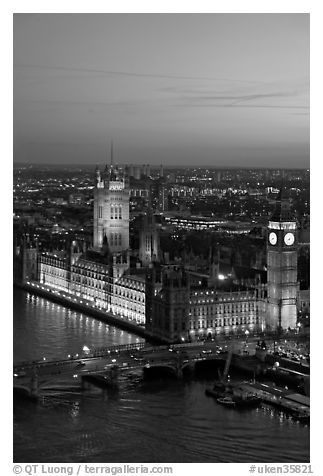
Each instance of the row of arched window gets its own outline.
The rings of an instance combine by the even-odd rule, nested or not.
[[[206,314],[210,314],[212,313],[217,314],[221,314],[245,312],[251,312],[257,309],[255,301],[244,303],[236,303],[225,305],[210,306],[190,307],[190,313],[194,315]]]
[[[233,326],[245,325],[252,324],[256,324],[258,321],[258,316],[241,316],[239,317],[221,318],[213,320],[190,320],[189,326],[191,330],[198,329],[203,329],[220,327]]]

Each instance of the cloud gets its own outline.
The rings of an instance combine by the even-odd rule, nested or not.
[[[27,98],[29,99],[20,99],[13,102],[22,104],[25,103],[29,104],[52,105],[74,105],[99,107],[120,106],[128,106],[135,105],[139,102],[141,103],[142,101],[133,101],[129,100],[117,101],[94,101],[74,100],[66,99],[62,100],[54,99],[33,99]]]
[[[178,94],[177,99],[177,106],[182,107],[221,107],[225,108],[238,107],[261,108],[267,107],[270,108],[305,109],[309,109],[306,96],[302,89],[267,90],[273,87],[269,84],[260,91],[249,91],[238,89],[233,90],[231,93],[218,91],[217,93],[213,94],[208,91],[204,93]],[[292,103],[290,99],[297,99],[297,103]],[[268,100],[268,103],[263,103],[264,100]]]
[[[214,77],[192,76],[179,75],[157,74],[142,72],[117,71],[109,70],[104,70],[92,68],[82,68],[59,66],[40,65],[30,64],[14,64],[14,68],[25,68],[42,70],[47,71],[53,71],[72,72],[85,73],[104,75],[124,76],[135,77],[143,77],[161,79],[197,80],[210,81],[221,81],[238,83],[255,84],[263,84],[263,81],[255,80],[249,80],[232,78]]]
[[[232,104],[184,104],[180,105],[177,105],[173,107],[201,108],[205,108],[209,107],[210,108],[214,107],[219,108],[262,108],[285,109],[309,109],[309,107],[300,105],[280,105],[258,104],[250,104],[246,105]]]

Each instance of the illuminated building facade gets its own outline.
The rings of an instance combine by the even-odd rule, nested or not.
[[[274,213],[269,222],[267,238],[267,280],[268,296],[267,317],[266,322],[268,328],[273,330],[282,329],[295,328],[297,320],[297,296],[299,289],[299,285],[297,279],[297,227],[296,222],[291,215],[288,202],[282,198],[280,191],[276,204],[276,208]]]
[[[253,331],[262,329],[264,322],[264,300],[259,297],[258,290],[254,290],[231,292],[226,292],[213,289],[191,289],[190,293],[189,308],[189,334],[191,338],[201,337],[213,337],[218,334],[241,333],[246,330]]]
[[[151,277],[149,298],[152,302],[147,306],[150,311],[151,315],[146,317],[151,331],[157,336],[175,341],[204,339],[213,337],[219,334],[226,334],[250,332],[258,330],[264,330],[265,322],[266,301],[261,286],[245,291],[234,291],[228,292],[218,289],[214,286],[192,286],[190,273],[182,267],[174,266],[163,269],[162,286],[158,282],[154,290],[154,277]]]
[[[130,274],[129,237],[129,190],[126,178],[123,172],[116,168],[113,163],[113,152],[111,147],[111,165],[106,167],[102,177],[100,171],[96,168],[96,181],[94,191],[94,204],[93,249],[84,254],[78,248],[77,243],[73,241],[69,254],[60,256],[52,253],[43,253],[39,255],[39,281],[43,284],[68,293],[86,305],[90,304],[125,319],[141,324],[145,323],[145,280],[140,276]]]
[[[134,321],[138,324],[145,324],[145,278],[141,276],[131,275],[124,275],[114,284],[114,291],[111,295],[111,304],[110,309],[112,313],[118,316],[129,320]]]
[[[111,162],[110,167],[106,166],[105,170],[102,175],[98,167],[96,170],[96,178],[94,190],[94,218],[93,241],[94,249],[98,250],[103,246],[105,237],[108,243],[111,252],[121,252],[129,249],[129,193],[128,182],[123,171],[116,168],[113,163],[113,151],[111,146]]]
[[[133,321],[139,324],[145,324],[145,279],[141,276],[126,274],[118,278],[114,278],[113,273],[113,262],[104,263],[105,259],[103,255],[99,253],[92,253],[88,256],[77,257],[73,263],[69,257],[60,257],[51,253],[40,253],[38,259],[38,264],[40,272],[39,277],[40,283],[61,292],[66,293],[70,296],[74,297],[81,303],[94,305],[100,309],[111,313],[125,319]]]
[[[69,276],[69,266],[67,257],[61,256],[61,257],[56,254],[52,253],[41,253],[38,258],[39,266],[39,280],[41,284],[45,284],[54,288],[58,290],[63,291],[69,292],[70,287]]]
[[[231,221],[207,217],[197,216],[193,216],[188,213],[186,214],[183,213],[179,214],[169,213],[165,213],[165,219],[166,223],[175,227],[178,229],[187,230],[216,230],[222,233],[229,234],[249,234],[251,229],[253,228],[253,224],[250,222],[236,222]]]

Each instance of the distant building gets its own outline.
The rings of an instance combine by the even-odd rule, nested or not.
[[[138,180],[139,180],[143,177],[150,177],[151,172],[149,164],[144,164],[141,166],[135,166],[132,164],[125,166],[125,171],[129,178],[134,178]]]
[[[163,212],[168,210],[168,193],[169,195],[168,186],[166,181],[163,177],[159,177],[159,178],[152,181],[150,185],[150,207],[157,211]]]
[[[300,227],[298,236],[298,240],[300,244],[305,245],[309,245],[310,243],[310,221],[309,216],[303,216],[300,225]]]
[[[141,179],[136,179],[132,177],[130,180],[129,189],[130,187],[130,197],[135,199],[138,198],[142,199],[146,199],[148,204],[150,191],[151,181],[150,179],[146,177],[142,177]]]
[[[188,230],[216,230],[222,233],[234,235],[244,235],[249,234],[251,230],[254,226],[252,222],[232,221],[220,219],[212,217],[197,215],[192,215],[188,212],[167,212],[165,216],[166,223],[174,226],[179,229]]]
[[[83,195],[81,194],[70,194],[68,200],[69,204],[72,205],[79,206],[84,204],[85,200]]]

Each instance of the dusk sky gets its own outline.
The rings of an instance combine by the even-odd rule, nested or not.
[[[309,167],[309,14],[53,14],[14,14],[14,162],[100,164],[107,161],[112,139],[116,161],[120,163],[179,165],[282,167]]]

